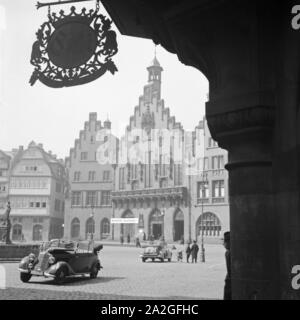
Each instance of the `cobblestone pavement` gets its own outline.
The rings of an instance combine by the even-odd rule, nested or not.
[[[206,245],[206,262],[194,264],[175,261],[175,255],[171,263],[166,262],[162,263],[149,261],[142,263],[139,257],[142,249],[125,247],[104,247],[100,254],[101,262],[104,268],[99,274],[97,279],[84,278],[80,277],[69,279],[63,285],[57,286],[51,280],[40,277],[33,277],[26,285],[19,280],[18,263],[1,263],[0,270],[5,270],[5,289],[0,289],[0,300],[9,299],[95,299],[103,300],[110,299],[204,299],[222,299],[224,278],[226,272],[224,260],[224,248],[220,245]]]

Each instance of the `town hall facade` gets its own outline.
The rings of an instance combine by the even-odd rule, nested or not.
[[[84,239],[91,238],[99,240],[118,240],[122,237],[131,241],[137,237],[158,239],[162,237],[168,242],[198,240],[203,237],[206,241],[219,239],[222,232],[229,230],[228,177],[224,165],[227,161],[227,152],[219,147],[211,138],[205,118],[198,125],[193,132],[186,132],[181,124],[171,114],[161,98],[161,78],[163,69],[155,56],[148,69],[148,80],[126,128],[124,136],[117,138],[111,134],[111,124],[108,119],[102,124],[97,118],[97,113],[91,113],[89,118],[75,143],[66,162],[69,181],[69,196],[66,200],[65,223],[65,238]],[[127,218],[136,218],[136,223],[126,223]],[[123,223],[110,223],[119,218]]]

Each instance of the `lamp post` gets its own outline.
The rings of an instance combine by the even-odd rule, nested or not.
[[[112,163],[113,173],[114,171],[113,178],[113,191],[115,191],[116,170],[117,164],[117,163],[113,164]],[[115,216],[115,208],[114,201],[112,201],[112,218],[116,217]],[[112,240],[114,240],[114,224],[110,224],[112,225]]]
[[[191,218],[192,212],[191,208],[192,204],[192,198],[191,194],[192,190],[191,181],[191,164],[189,164],[188,167],[189,168],[188,177],[189,191],[187,196],[188,198],[188,213],[189,225],[188,223],[189,229],[189,243],[193,242],[192,241],[191,234]]]
[[[93,203],[91,206],[92,212],[91,210],[90,218],[92,218],[93,222],[94,222],[95,208]],[[91,241],[93,241],[94,237],[94,225],[95,227],[94,223],[92,229],[91,231],[93,231],[89,234],[91,234]]]
[[[204,173],[204,169],[203,167],[202,176],[202,184],[201,188],[202,193],[201,210],[201,215],[202,219],[201,224],[201,231],[202,229],[201,236],[201,262],[205,262],[205,256],[204,239],[204,223],[203,219],[204,207],[204,201],[205,189],[205,185],[207,181],[207,175],[208,174]]]

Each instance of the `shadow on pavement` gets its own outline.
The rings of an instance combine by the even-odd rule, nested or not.
[[[110,281],[126,279],[125,277],[102,277],[100,276],[95,279],[92,279],[87,276],[76,276],[78,277],[74,277],[66,278],[66,280],[60,285],[55,283],[53,279],[41,281],[38,281],[30,280],[29,285],[30,283],[34,284],[51,285],[55,286],[60,287],[67,285],[71,285],[69,286],[75,285],[80,283],[80,285],[88,285],[102,283],[110,282]]]

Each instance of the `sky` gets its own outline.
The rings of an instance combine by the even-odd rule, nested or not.
[[[152,40],[143,39],[121,35],[116,28],[119,51],[113,59],[119,71],[113,75],[109,72],[95,81],[84,85],[67,88],[55,89],[47,87],[38,81],[32,88],[28,82],[34,67],[30,64],[31,46],[36,39],[35,34],[41,24],[47,20],[47,8],[35,9],[36,0],[0,0],[0,149],[8,151],[21,145],[25,147],[32,141],[43,144],[46,151],[50,150],[61,158],[68,156],[70,150],[88,118],[90,112],[97,112],[99,120],[104,121],[109,117],[112,124],[112,131],[119,137],[123,134],[140,96],[147,81],[147,68],[154,57],[154,45]],[[170,108],[170,112],[183,126],[187,130],[193,130],[204,115],[208,91],[208,81],[197,69],[182,64],[175,55],[168,52],[161,46],[156,46],[157,58],[164,70],[162,76],[162,97],[165,102],[165,106]],[[83,6],[93,9],[96,3],[92,2],[77,3],[76,7],[80,10]],[[68,8],[64,6],[51,7],[53,12]],[[106,14],[102,5],[101,12]]]

